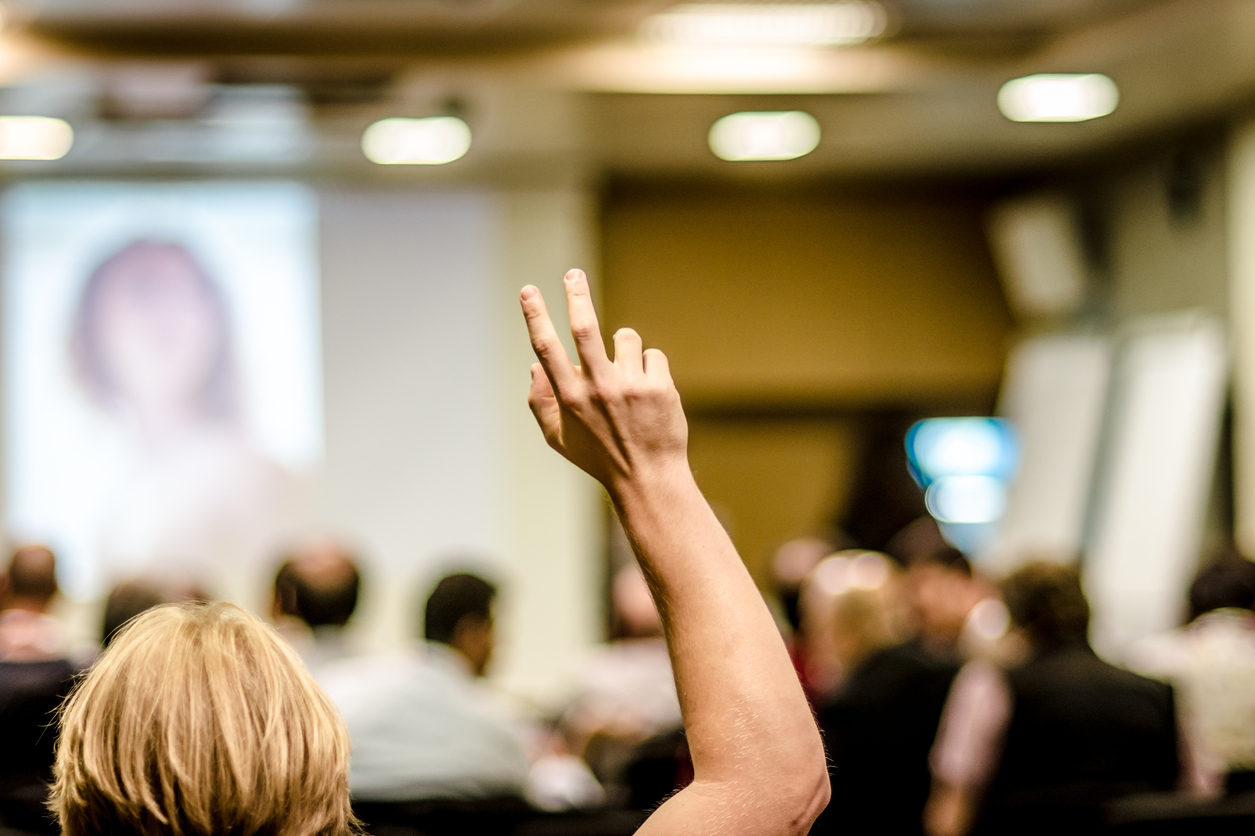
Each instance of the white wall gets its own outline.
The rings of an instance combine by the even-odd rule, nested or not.
[[[321,193],[323,341],[327,438],[325,467],[308,486],[307,525],[356,537],[369,561],[360,630],[371,645],[397,645],[414,635],[420,601],[454,552],[476,554],[505,586],[499,617],[500,651],[495,671],[513,687],[533,695],[549,689],[576,653],[597,639],[600,625],[601,510],[598,488],[546,447],[525,404],[530,350],[517,305],[517,289],[530,281],[560,300],[562,274],[569,266],[590,265],[590,205],[578,190],[502,192],[455,188],[450,190],[326,190]],[[550,301],[556,316],[565,308]]]

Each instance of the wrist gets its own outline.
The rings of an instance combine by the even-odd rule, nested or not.
[[[634,468],[630,473],[617,477],[605,486],[612,502],[622,515],[659,505],[671,504],[683,495],[693,492],[700,494],[686,456],[681,455],[643,467]]]

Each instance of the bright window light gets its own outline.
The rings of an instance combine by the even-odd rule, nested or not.
[[[73,130],[67,122],[61,119],[37,116],[1,116],[0,121],[0,159],[13,160],[56,160],[66,156],[73,143]]]
[[[867,0],[846,0],[846,2],[795,4],[685,4],[646,19],[641,34],[648,40],[665,44],[695,46],[828,46],[860,43],[884,33],[886,14],[878,3]]]
[[[378,121],[368,127],[362,136],[362,151],[371,162],[383,165],[439,165],[453,162],[466,154],[471,144],[471,132],[466,123],[455,117],[444,116],[423,118],[389,118]]]
[[[1008,119],[1019,122],[1080,122],[1108,115],[1116,109],[1119,101],[1119,90],[1111,78],[1100,74],[1038,74],[1008,81],[1000,90],[997,100],[999,108]]]
[[[812,115],[799,111],[778,112],[741,112],[722,117],[712,127],[708,136],[709,147],[718,158],[729,161],[777,161],[794,159],[808,154],[817,147],[821,136],[820,127]]]

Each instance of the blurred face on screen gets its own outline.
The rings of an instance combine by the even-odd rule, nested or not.
[[[100,267],[89,286],[85,326],[91,342],[86,346],[98,389],[104,389],[111,399],[123,402],[150,419],[190,418],[212,408],[212,388],[223,357],[225,336],[221,304],[207,278],[186,250],[176,245],[142,242],[128,246]]]

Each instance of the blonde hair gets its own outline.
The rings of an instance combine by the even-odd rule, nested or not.
[[[270,836],[343,836],[359,829],[351,811],[348,787],[349,741],[341,716],[285,642],[270,628],[233,604],[167,604],[139,616],[122,631],[70,696],[62,711],[51,804],[65,836],[92,836],[119,833],[207,836],[266,834]]]

